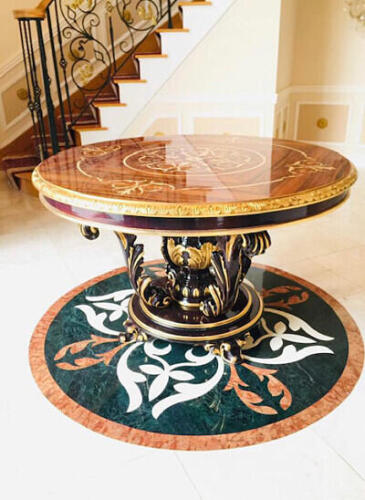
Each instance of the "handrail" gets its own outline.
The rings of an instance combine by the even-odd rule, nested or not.
[[[44,19],[46,16],[46,12],[48,7],[52,1],[53,0],[42,0],[35,8],[31,9],[21,9],[13,10],[13,15],[15,19]]]

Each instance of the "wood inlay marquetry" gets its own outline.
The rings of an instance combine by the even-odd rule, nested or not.
[[[105,213],[130,216],[170,218],[197,218],[238,216],[275,212],[299,208],[323,202],[344,195],[356,179],[356,171],[348,160],[336,152],[314,145],[290,141],[239,136],[197,136],[143,137],[118,140],[70,149],[48,159],[35,170],[33,181],[40,192],[46,199],[82,209]]]

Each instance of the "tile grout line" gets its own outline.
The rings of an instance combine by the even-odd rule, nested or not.
[[[174,452],[177,459],[187,477],[197,494],[199,499],[202,500],[203,500],[203,498],[200,493],[195,483],[192,479],[190,475],[186,469],[184,465],[177,452]]]
[[[325,445],[329,447],[353,472],[365,483],[365,477],[347,460],[344,456],[340,454],[334,446],[325,438],[314,429],[312,429],[313,431],[317,436],[317,437],[323,441]]]

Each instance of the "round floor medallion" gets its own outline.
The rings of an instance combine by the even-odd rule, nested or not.
[[[341,305],[326,293],[302,279],[268,266],[254,266],[247,277],[262,294],[265,304],[260,336],[254,338],[246,334],[245,355],[241,365],[230,365],[201,347],[158,340],[125,344],[120,342],[123,324],[127,317],[128,301],[133,292],[125,268],[116,270],[93,279],[69,292],[53,305],[38,324],[31,341],[30,358],[33,375],[46,397],[64,413],[85,426],[104,435],[132,443],[160,448],[188,450],[205,450],[229,448],[254,444],[282,437],[305,427],[331,412],[351,391],[360,375],[363,362],[363,344],[357,326]],[[158,275],[161,271],[161,263],[149,263],[149,271]]]

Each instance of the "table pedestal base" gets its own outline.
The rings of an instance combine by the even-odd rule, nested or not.
[[[208,318],[199,310],[184,311],[177,303],[173,302],[170,307],[157,311],[152,307],[147,305],[135,294],[129,302],[129,320],[125,323],[127,334],[146,340],[150,337],[158,338],[174,342],[190,343],[196,345],[203,345],[207,351],[213,350],[215,354],[221,355],[226,362],[237,362],[241,360],[241,348],[246,344],[245,335],[256,338],[257,334],[253,336],[254,328],[261,318],[263,307],[261,298],[253,287],[243,284],[240,289],[237,300],[231,310],[221,318]]]
[[[144,248],[142,244],[137,244],[135,235],[116,232],[126,258],[130,280],[135,292],[129,303],[129,318],[126,323],[125,341],[129,342],[146,340],[150,337],[196,345],[204,345],[205,349],[221,356],[227,363],[241,363],[242,348],[258,335],[258,326],[263,310],[263,304],[259,294],[253,287],[243,281],[250,267],[252,258],[264,252],[271,244],[268,232],[264,232],[227,236],[197,237],[163,237],[162,252],[165,259],[165,276],[156,278],[147,274],[143,264]],[[89,228],[83,228],[81,234],[93,240],[98,232]]]

